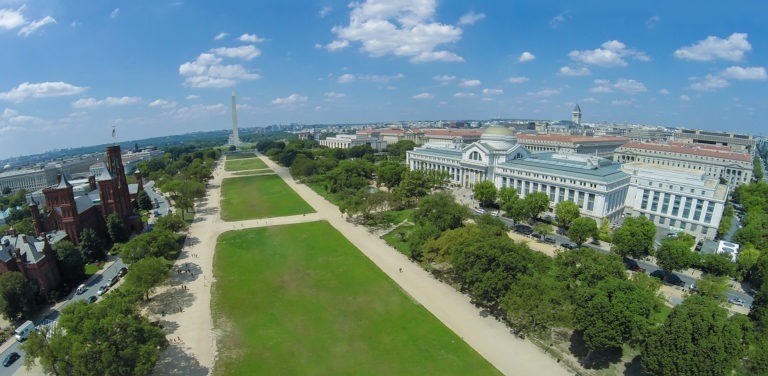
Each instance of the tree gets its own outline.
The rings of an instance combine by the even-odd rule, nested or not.
[[[537,233],[541,234],[542,236],[546,236],[552,234],[553,230],[552,225],[545,223],[539,222],[541,223],[537,223],[533,226],[533,230]]]
[[[154,207],[153,203],[147,192],[144,190],[140,190],[138,193],[138,204],[140,209],[143,210],[152,210]]]
[[[691,296],[674,308],[663,325],[651,331],[642,350],[641,364],[646,373],[660,375],[726,375],[731,373],[740,361],[744,353],[743,336],[736,319],[728,319],[728,312],[711,299],[699,296]]]
[[[416,144],[415,142],[408,140],[402,140],[390,145],[389,144],[386,150],[390,157],[395,158],[399,160],[404,160],[406,156],[406,152],[415,148]]]
[[[506,212],[508,212],[508,205],[515,201],[519,200],[519,197],[515,188],[511,187],[503,187],[498,190],[497,198],[500,209],[501,208]]]
[[[38,361],[45,372],[58,375],[81,375],[85,376],[108,375],[134,375],[138,376],[151,375],[162,351],[167,347],[168,343],[160,326],[151,323],[139,313],[136,303],[118,294],[111,295],[98,304],[87,305],[82,301],[70,305],[62,310],[59,324],[55,326],[48,326],[32,333],[22,346],[26,354],[24,361],[28,368]]]
[[[598,239],[598,230],[596,221],[594,219],[586,217],[579,217],[574,220],[568,231],[568,236],[570,240],[576,243],[579,247],[591,237],[594,239]]]
[[[656,257],[659,265],[666,275],[670,274],[674,271],[686,269],[693,264],[695,260],[694,255],[690,250],[690,246],[683,241],[675,238],[666,238],[662,240],[661,245],[656,252]]]
[[[661,303],[654,293],[631,281],[620,279],[609,278],[600,282],[593,288],[584,288],[579,290],[576,295],[576,308],[574,312],[576,328],[582,332],[585,344],[592,351],[597,351],[620,347],[626,343],[639,343],[645,333],[651,324],[651,316],[661,308]]]
[[[430,223],[436,227],[441,232],[446,230],[460,227],[469,214],[468,209],[464,206],[455,202],[453,197],[449,193],[443,192],[438,192],[420,199],[417,209],[413,213],[414,222],[418,225],[423,225]]]
[[[528,212],[529,216],[532,220],[537,218],[539,214],[545,211],[549,208],[550,201],[548,195],[544,192],[535,192],[527,195],[524,199]]]
[[[626,269],[620,257],[615,254],[605,254],[591,248],[580,248],[572,251],[558,254],[554,260],[557,267],[554,272],[558,280],[563,281],[569,285],[569,290],[574,290],[580,286],[595,286],[600,282],[609,278],[620,279],[626,279]]]
[[[177,214],[171,214],[157,218],[155,224],[155,228],[161,230],[166,230],[172,232],[176,232],[180,231],[186,227],[186,224],[182,218]]]
[[[62,277],[69,286],[74,286],[85,278],[85,260],[80,250],[67,240],[63,240],[56,243],[54,247],[56,252]]]
[[[762,161],[759,155],[755,155],[754,159],[753,160],[753,168],[754,172],[753,174],[754,178],[760,181],[763,179],[764,174],[764,170],[762,165]]]
[[[699,280],[695,281],[696,288],[699,292],[700,295],[712,297],[717,296],[722,296],[728,289],[728,281],[726,277],[722,276],[705,275]]]
[[[505,208],[507,216],[512,219],[516,222],[520,222],[525,219],[530,217],[527,203],[523,200],[516,200],[509,203]]]
[[[611,250],[623,256],[641,257],[649,254],[653,248],[655,240],[656,230],[655,224],[642,215],[638,217],[629,217],[625,219],[623,225],[614,232],[613,237],[613,245]]]
[[[21,317],[27,317],[35,310],[35,296],[37,288],[28,281],[21,272],[11,271],[0,275],[0,311],[7,320],[14,321]]]
[[[598,232],[600,240],[606,242],[612,242],[612,237],[610,224],[607,218],[603,218],[601,221],[600,228],[599,226]]]
[[[108,232],[113,242],[118,243],[122,243],[126,242],[129,238],[129,232],[123,223],[120,217],[117,213],[111,213],[107,218],[106,223]]]
[[[737,265],[732,260],[731,255],[724,253],[719,254],[707,254],[702,256],[702,262],[701,267],[703,271],[714,275],[731,276],[735,276]]]
[[[569,200],[567,201],[562,201],[557,204],[555,209],[556,217],[559,226],[566,228],[570,227],[574,219],[579,218],[580,214],[580,207],[574,202]]]
[[[126,280],[125,284],[130,288],[134,288],[143,292],[145,301],[149,296],[153,292],[156,285],[165,280],[168,274],[168,268],[162,258],[154,257],[148,257],[135,262],[130,267],[130,272],[126,276]]]
[[[377,167],[377,174],[378,182],[391,190],[399,185],[402,180],[403,175],[408,171],[408,167],[401,163],[390,161],[382,161]]]
[[[495,203],[497,194],[497,189],[491,180],[486,180],[475,184],[473,190],[474,198],[480,202],[480,205],[484,207],[493,205]]]
[[[742,278],[746,278],[749,272],[757,262],[761,255],[760,251],[750,244],[745,244],[740,250],[737,260],[737,264],[739,273]]]
[[[93,230],[89,228],[84,228],[80,235],[80,250],[84,257],[88,262],[92,262],[104,259],[106,255],[102,241],[98,238]]]
[[[7,195],[11,193],[12,191],[12,189],[8,186],[4,186],[2,189],[2,193],[3,195]]]

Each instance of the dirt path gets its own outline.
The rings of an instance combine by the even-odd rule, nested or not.
[[[205,375],[210,373],[215,362],[216,340],[211,313],[212,260],[217,238],[222,232],[247,228],[321,220],[327,220],[402,288],[503,373],[509,375],[533,374],[566,375],[570,373],[541,349],[529,342],[512,335],[507,327],[492,317],[482,317],[478,308],[471,304],[469,298],[441,282],[389,246],[376,235],[368,232],[366,228],[349,223],[343,218],[338,209],[306,186],[295,182],[286,169],[277,165],[264,156],[260,158],[317,211],[312,214],[224,223],[219,217],[220,188],[223,178],[239,176],[223,170],[223,160],[216,168],[205,199],[196,206],[197,217],[189,230],[190,235],[179,259],[170,286],[157,293],[157,305],[148,309],[153,320],[158,320],[165,325],[169,340],[173,339],[171,347],[164,355],[156,371],[157,375]],[[181,312],[162,311],[166,307],[173,307],[176,302]],[[191,266],[190,273],[185,270],[187,265]]]

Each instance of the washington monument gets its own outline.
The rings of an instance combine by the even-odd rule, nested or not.
[[[236,104],[236,93],[232,91],[232,135],[229,143],[230,145],[239,146],[241,143],[238,133],[237,111]]]

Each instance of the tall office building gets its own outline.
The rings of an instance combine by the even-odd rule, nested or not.
[[[236,94],[234,91],[232,94],[232,135],[230,141],[230,145],[238,146],[241,143],[239,138],[238,131],[237,113],[236,102]]]

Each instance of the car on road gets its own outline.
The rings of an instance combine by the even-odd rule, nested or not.
[[[535,232],[531,234],[531,238],[532,237],[538,240],[542,240],[543,237],[542,234],[540,234]]]
[[[110,287],[114,286],[120,280],[120,276],[118,275],[116,275],[110,280],[109,285]]]
[[[556,239],[551,235],[547,235],[543,237],[542,241],[549,244],[556,244]]]
[[[11,353],[7,355],[3,361],[3,365],[4,367],[8,367],[18,360],[21,356],[19,353],[15,352],[11,352]]]
[[[650,276],[653,277],[663,280],[665,276],[664,272],[660,269],[658,269],[650,273]]]
[[[647,270],[641,267],[637,264],[636,264],[632,266],[631,267],[630,269],[635,272],[641,273],[645,273],[646,271]]]
[[[85,299],[86,303],[87,304],[91,304],[95,302],[99,298],[95,295],[92,295]]]
[[[728,301],[730,303],[737,306],[744,306],[745,304],[744,300],[743,300],[739,298],[729,298]]]
[[[574,243],[570,242],[565,242],[561,244],[561,248],[562,247],[566,249],[573,250],[578,248],[578,245]]]
[[[118,272],[117,275],[120,277],[122,277],[126,275],[128,271],[128,268],[126,267],[121,267]]]
[[[84,284],[82,284],[78,286],[75,293],[79,295],[84,293],[87,289],[86,285]]]
[[[106,285],[103,285],[98,289],[97,294],[98,296],[102,296],[103,295],[109,290],[110,286],[108,284],[104,284]]]
[[[481,208],[476,208],[474,209],[473,209],[477,214],[481,215],[485,213],[485,210]]]

